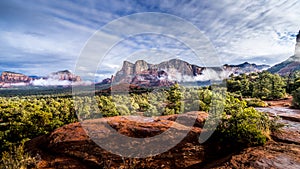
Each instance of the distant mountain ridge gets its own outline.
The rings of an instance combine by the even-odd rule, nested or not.
[[[290,57],[286,60],[268,69],[269,72],[273,73],[277,73],[281,75],[287,75],[295,71],[300,70],[300,30],[296,38],[296,42],[294,55]]]
[[[232,71],[233,74],[239,74],[243,73],[258,72],[263,70],[267,70],[266,69],[271,67],[268,65],[262,64],[264,65],[257,65],[253,63],[244,62],[244,63],[236,65],[229,65],[227,64],[223,65],[224,70],[231,71]]]
[[[158,64],[150,64],[143,60],[139,60],[134,63],[131,63],[127,61],[123,61],[123,65],[121,70],[117,72],[114,78],[114,82],[116,82],[131,83],[133,79],[137,79],[139,77],[137,76],[142,76],[148,74],[148,75],[152,75],[156,74],[155,78],[162,79],[161,75],[164,73],[165,77],[169,76],[172,71],[175,73],[179,72],[183,75],[191,76],[195,76],[199,75],[203,71],[204,67],[200,67],[195,65],[189,64],[188,62],[177,59],[173,59],[168,61],[162,62]]]
[[[264,65],[257,65],[253,63],[245,62],[244,63],[236,65],[230,65],[226,64],[223,66],[236,67],[244,69],[248,69],[250,71],[258,70],[262,70],[266,68],[267,68],[271,67],[268,65],[262,64]]]
[[[216,80],[221,80],[228,77],[231,74],[237,74],[254,72],[258,72],[270,67],[267,65],[261,65],[251,64],[247,62],[237,65],[230,65],[226,64],[220,67],[203,67],[195,65],[179,59],[173,59],[171,60],[162,62],[158,64],[150,64],[143,60],[139,60],[134,63],[124,61],[121,69],[111,78],[103,80],[103,83],[125,83],[137,85],[142,86],[168,86],[176,82],[204,81],[210,80],[210,78]]]
[[[158,64],[150,64],[143,60],[139,60],[133,63],[124,60],[121,70],[118,71],[115,76],[103,80],[100,84],[123,83],[133,84],[139,86],[169,86],[177,82],[207,81],[213,78],[221,80],[227,77],[231,74],[237,74],[255,72],[261,71],[269,66],[266,65],[261,65],[251,64],[247,62],[237,65],[230,65],[226,64],[220,67],[203,67],[195,65],[179,59],[174,59],[162,62]],[[67,70],[63,70],[61,71],[55,72],[45,77],[31,76],[24,75],[24,74],[6,71],[2,72],[0,79],[0,87],[25,86],[31,85],[36,86],[68,86],[74,84],[80,85],[84,84],[76,82],[82,82],[81,77],[74,74]]]
[[[295,71],[300,70],[300,61],[297,61],[297,57],[295,56],[296,55],[292,56],[286,60],[268,69],[269,72],[273,73],[277,73],[281,75],[287,75]]]
[[[29,77],[23,74],[19,73],[17,73],[9,71],[6,71],[2,72],[2,73],[0,77],[0,82],[9,83],[13,83],[26,82],[30,82],[32,79]]]
[[[21,86],[25,86],[39,84],[34,82],[41,80],[46,81],[64,81],[75,82],[79,82],[81,81],[81,77],[73,74],[68,70],[62,70],[64,71],[60,71],[52,73],[46,77],[30,76],[25,75],[20,73],[17,73],[9,71],[5,71],[1,73],[0,80],[0,88],[3,87]]]

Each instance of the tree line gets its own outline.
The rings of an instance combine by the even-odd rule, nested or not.
[[[257,73],[243,74],[236,76],[231,75],[226,81],[228,91],[236,94],[242,97],[246,97],[256,98],[264,100],[270,100],[283,99],[287,97],[287,95],[293,95],[293,101],[292,106],[295,108],[300,108],[300,71],[291,72],[291,73],[285,76],[281,76],[277,74],[272,74],[266,71],[262,71],[264,72]]]

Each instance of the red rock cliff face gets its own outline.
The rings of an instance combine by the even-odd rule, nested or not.
[[[0,79],[0,82],[8,83],[12,83],[29,82],[32,80],[31,78],[25,75],[19,73],[9,72],[2,72]]]
[[[59,71],[51,74],[49,77],[55,79],[62,80],[66,80],[74,82],[82,81],[81,80],[80,76],[78,76],[74,74],[73,75],[70,71],[66,70],[63,70],[65,71]]]
[[[229,75],[232,73],[237,74],[255,72],[259,72],[269,67],[268,65],[261,65],[251,64],[247,62],[237,65],[230,65],[226,64],[221,67],[203,67],[195,65],[179,59],[170,59],[172,60],[165,61],[158,64],[150,64],[143,60],[139,60],[134,63],[131,63],[125,60],[123,63],[122,69],[116,73],[116,75],[113,80],[114,82],[119,83],[130,83],[140,85],[145,83],[149,86],[166,83],[168,84],[175,81],[179,82],[183,81],[187,81],[193,79],[198,76],[209,76],[209,72],[214,72],[217,74],[227,73]],[[159,72],[165,72],[166,76],[163,83],[161,77],[155,75],[154,71]],[[147,80],[151,80],[148,83]],[[215,78],[211,80],[216,80]]]
[[[174,59],[167,61],[157,64],[150,64],[143,60],[139,60],[134,63],[134,64],[127,61],[124,61],[122,68],[120,71],[118,71],[115,77],[114,82],[116,82],[131,83],[133,79],[134,79],[142,74],[145,74],[145,72],[151,72],[154,70],[160,72],[158,71],[163,71],[172,76],[172,72],[173,73],[179,72],[182,76],[191,76],[191,77],[195,76],[200,75],[205,68],[190,64],[187,62],[177,59]]]

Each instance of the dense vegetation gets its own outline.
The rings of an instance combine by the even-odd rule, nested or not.
[[[272,74],[266,71],[264,71],[260,73],[253,73],[247,74],[249,75],[244,74],[237,76],[231,76],[227,81],[227,87],[229,92],[231,92],[235,93],[244,97],[251,97],[258,98],[266,100],[279,99],[284,98],[286,95],[286,83],[284,79],[280,76],[277,74]]]
[[[292,92],[293,98],[293,107],[296,108],[300,108],[300,71],[296,71],[296,72],[290,74],[286,77],[287,85],[287,92],[288,90],[291,94]]]
[[[221,122],[217,130],[216,135],[221,139],[237,143],[242,146],[264,144],[269,136],[270,130],[274,129],[275,123],[269,119],[267,115],[257,111],[250,106],[261,102],[255,100],[251,102],[241,99],[240,96],[249,97],[258,97],[262,99],[272,99],[282,98],[285,94],[284,84],[282,79],[277,75],[272,75],[265,72],[260,74],[240,75],[242,76],[232,77],[227,81],[229,92],[225,92],[223,88],[219,87],[219,92],[214,92],[211,87],[195,88],[191,87],[187,88],[176,84],[170,88],[158,89],[151,92],[133,93],[126,94],[116,93],[109,96],[99,95],[91,97],[87,96],[80,96],[72,98],[68,95],[61,94],[53,96],[48,96],[4,97],[0,97],[0,149],[3,157],[7,158],[11,156],[5,152],[24,143],[26,141],[40,135],[46,134],[63,125],[81,120],[122,115],[137,115],[151,116],[177,114],[192,111],[204,111],[213,113],[212,109],[219,108],[222,112]],[[260,92],[265,90],[265,93]]]
[[[63,98],[43,98],[37,99],[33,97],[23,98],[14,97],[12,98],[0,98],[0,118],[0,146],[1,150],[6,150],[14,144],[18,144],[40,135],[49,133],[51,131],[65,124],[74,122],[77,120],[76,115],[73,104],[71,99]]]
[[[238,76],[232,76],[226,80],[227,84],[228,91],[233,93],[240,97],[249,98],[255,98],[253,99],[246,99],[248,106],[263,107],[267,106],[260,99],[266,100],[281,99],[285,98],[290,93],[293,97],[293,101],[292,106],[295,108],[300,108],[300,71],[293,72],[286,76],[280,76],[277,74],[272,74],[266,71],[262,71],[264,72],[258,73],[242,74]]]
[[[11,145],[21,143],[42,134],[46,134],[65,124],[76,122],[78,118],[82,120],[94,118],[142,113],[146,116],[150,116],[176,114],[196,110],[209,111],[213,93],[212,91],[206,88],[201,89],[187,88],[183,88],[176,84],[169,89],[150,93],[123,95],[102,96],[88,97],[79,97],[75,98],[76,104],[72,98],[48,97],[41,98],[31,97],[24,97],[0,98],[0,142],[1,150],[7,150]],[[243,101],[239,101],[231,95],[227,94],[229,98],[223,101],[225,105],[225,113],[231,115],[243,111],[247,102]]]

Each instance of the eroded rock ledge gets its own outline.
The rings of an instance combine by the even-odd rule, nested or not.
[[[139,117],[114,117],[88,120],[82,123],[75,123],[67,125],[57,129],[49,135],[41,136],[31,140],[25,144],[26,149],[30,151],[34,155],[38,154],[42,157],[38,165],[39,168],[116,168],[215,168],[252,168],[274,167],[278,168],[290,165],[298,167],[300,164],[299,153],[300,155],[300,145],[281,143],[270,141],[266,146],[262,146],[246,149],[236,154],[234,145],[219,145],[215,142],[210,141],[209,143],[201,144],[198,141],[200,133],[206,131],[202,129],[208,114],[204,112],[191,112],[182,116],[186,121],[191,120],[196,117],[195,123],[192,127],[188,127],[180,123],[176,122],[178,115],[162,116],[153,118]],[[104,149],[97,145],[91,138],[101,141],[111,141],[111,146],[120,146],[120,148],[135,146],[134,144],[126,144],[119,140],[115,140],[114,136],[108,128],[108,125],[123,135],[136,138],[149,138],[163,133],[172,128],[174,132],[179,134],[187,132],[186,136],[179,144],[167,151],[161,154],[146,158],[123,158]],[[157,143],[153,150],[163,148],[164,145],[172,144],[171,137],[167,136],[161,140],[163,144]],[[138,150],[141,152],[146,151],[141,148]]]

